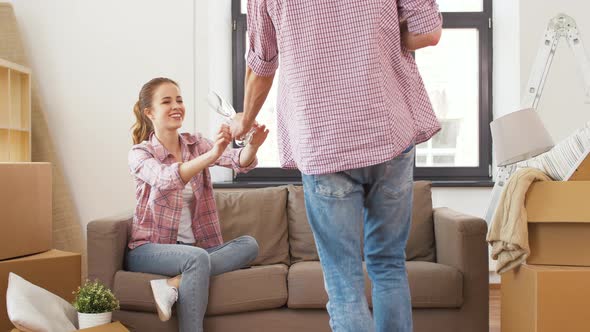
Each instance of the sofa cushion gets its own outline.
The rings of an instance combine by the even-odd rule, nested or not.
[[[422,261],[435,262],[435,254],[434,227],[431,191],[431,183],[427,181],[415,181],[414,186],[413,213],[412,223],[406,250],[406,259],[413,261]],[[318,260],[318,256],[312,232],[310,228],[305,210],[304,195],[302,186],[288,186],[289,195],[287,205],[287,213],[289,233],[289,240],[291,259],[291,263]]]
[[[228,241],[243,235],[250,235],[258,241],[259,247],[259,255],[251,265],[290,264],[289,253],[286,210],[287,202],[287,188],[283,187],[268,188],[240,191],[215,191],[215,197],[224,241]]]
[[[435,244],[434,229],[433,212],[431,188],[431,182],[427,181],[416,181],[414,184],[412,222],[406,249],[406,259],[410,261],[420,261],[435,262]]]
[[[287,286],[286,282],[288,267],[282,264],[259,266],[234,271],[216,276],[211,278],[207,315],[225,314],[279,308],[285,305],[287,298]],[[115,276],[114,287],[114,292],[120,303],[121,310],[157,312],[149,283],[149,280],[166,278],[158,275],[123,271],[118,271]]]
[[[418,262],[407,262],[407,267],[413,308],[459,308],[463,302],[463,278],[461,272],[455,268],[441,264],[416,261]],[[328,297],[324,287],[324,282],[320,262],[299,262],[291,266],[288,275],[289,296],[287,304],[289,308],[324,309],[328,301]],[[372,308],[371,285],[365,267],[363,267],[365,272],[365,292],[370,305]]]
[[[287,280],[288,266],[281,264],[276,265],[258,266],[247,269],[243,269],[219,275],[212,278],[210,286],[210,294],[207,312],[208,315],[216,315],[268,309],[280,308],[286,304],[288,296]]]
[[[291,260],[292,263],[303,261],[315,261],[319,260],[312,231],[307,218],[304,199],[303,187],[290,185],[288,189],[287,216],[288,220],[288,231]]]

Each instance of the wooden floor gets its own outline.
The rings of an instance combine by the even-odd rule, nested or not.
[[[490,332],[500,332],[501,330],[500,326],[501,298],[500,293],[500,289],[496,287],[491,287],[490,290],[489,300],[490,298],[489,306],[490,328]]]

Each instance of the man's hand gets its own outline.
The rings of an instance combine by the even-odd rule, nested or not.
[[[257,148],[261,146],[265,141],[268,135],[269,131],[270,130],[266,129],[265,125],[261,125],[255,124],[254,126],[255,130],[249,143],[249,145],[250,145]]]
[[[218,134],[214,143],[213,147],[210,152],[215,161],[222,155],[232,140],[229,125],[223,124],[218,132]]]
[[[238,113],[232,118],[230,134],[233,138],[238,140],[242,140],[245,135],[249,132],[253,125],[255,125],[255,121],[249,121],[244,118],[243,113]]]

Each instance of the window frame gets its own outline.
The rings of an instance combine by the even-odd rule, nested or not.
[[[443,29],[464,28],[477,29],[479,33],[479,76],[480,80],[479,93],[479,167],[414,167],[414,180],[430,180],[441,186],[492,186],[492,144],[491,133],[489,125],[493,119],[492,105],[493,39],[492,12],[492,0],[483,0],[483,12],[443,12]],[[241,11],[241,0],[232,0],[232,71],[233,103],[237,112],[243,112],[244,86],[245,73],[247,64],[244,55],[246,51],[247,15]],[[237,174],[235,182],[301,182],[301,173],[297,170],[289,170],[278,168],[257,168],[246,174]]]

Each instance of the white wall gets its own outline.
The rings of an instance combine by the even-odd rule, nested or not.
[[[34,79],[38,87],[52,137],[73,195],[84,229],[88,221],[132,209],[134,205],[134,186],[127,167],[127,154],[131,145],[130,128],[134,121],[132,110],[142,84],[155,76],[166,76],[177,80],[181,86],[189,110],[195,103],[194,4],[192,0],[165,1],[161,0],[113,0],[91,1],[65,0],[28,0],[12,2],[32,68]],[[194,130],[194,113],[188,111],[185,126],[187,130]]]
[[[494,119],[519,109],[520,103],[520,50],[519,19],[520,13],[518,1],[510,0],[493,0],[493,20],[494,36],[493,40],[494,56],[493,60],[494,64],[493,73],[493,101]]]
[[[566,41],[562,40],[555,54],[553,63],[549,73],[538,109],[546,127],[556,142],[566,137],[585,123],[590,120],[590,104],[584,104],[583,80],[573,54],[567,45]],[[521,50],[520,58],[521,64],[521,87],[525,86],[542,37],[549,20],[560,12],[570,15],[576,20],[582,41],[585,45],[587,53],[590,49],[590,2],[577,0],[546,1],[532,0],[520,0],[520,28]]]

